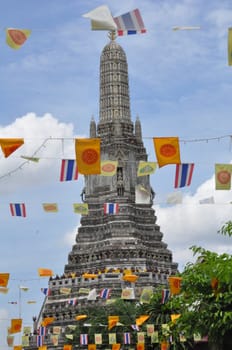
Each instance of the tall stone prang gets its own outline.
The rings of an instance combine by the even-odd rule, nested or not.
[[[99,122],[95,122],[93,118],[90,122],[90,138],[101,138],[101,160],[110,160],[118,162],[116,174],[112,176],[91,175],[85,176],[85,186],[81,195],[83,201],[88,204],[89,212],[81,217],[81,223],[76,235],[76,241],[68,256],[68,261],[64,268],[64,274],[50,279],[49,286],[51,293],[46,297],[37,321],[37,328],[41,319],[48,317],[54,317],[54,322],[47,328],[61,325],[64,332],[65,327],[75,321],[75,317],[80,311],[83,303],[88,303],[84,297],[80,298],[80,288],[96,289],[98,295],[102,288],[111,288],[111,298],[120,297],[122,289],[126,287],[134,288],[135,298],[139,299],[142,289],[146,287],[155,289],[159,285],[167,285],[167,278],[177,272],[177,264],[172,261],[172,254],[163,241],[163,235],[156,223],[157,219],[153,207],[153,201],[155,194],[150,184],[149,176],[136,177],[139,161],[147,161],[148,157],[143,143],[141,123],[138,116],[133,124],[131,118],[127,60],[125,52],[112,36],[110,41],[103,49],[100,61],[100,99]],[[104,214],[104,203],[118,203],[120,211],[116,214]],[[140,277],[136,282],[125,282],[122,277],[126,270]],[[136,192],[139,188],[146,192],[146,203],[136,203]],[[76,307],[70,306],[66,302],[72,298],[78,298]],[[70,288],[70,293],[66,295],[60,293],[61,288]],[[96,278],[84,278],[85,273],[99,276]],[[49,333],[46,339],[48,346],[52,349]],[[63,345],[61,333],[59,346]],[[102,303],[99,297],[96,302]]]

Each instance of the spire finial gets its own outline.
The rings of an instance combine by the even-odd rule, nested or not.
[[[108,32],[108,36],[110,39],[111,40],[115,40],[117,36],[117,34],[115,30],[111,30],[113,31]]]

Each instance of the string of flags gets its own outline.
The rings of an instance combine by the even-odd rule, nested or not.
[[[59,179],[61,182],[77,180],[79,173],[83,175],[91,175],[112,176],[116,175],[118,162],[115,160],[101,160],[101,138],[84,138],[82,139],[75,139],[75,149],[76,159],[62,159]],[[176,165],[174,184],[174,188],[179,188],[191,185],[192,178],[195,165],[192,163],[182,163],[180,153],[180,142],[178,137],[153,137],[153,144],[157,161],[158,162],[146,162],[142,161],[138,162],[137,177],[144,176],[153,174],[156,170],[157,166],[160,168],[167,165]],[[215,164],[215,190],[229,190],[231,187],[231,164]],[[24,139],[20,138],[10,139],[0,139],[0,146],[6,159],[8,157],[20,147],[24,144]],[[29,161],[38,162],[40,158],[21,156]],[[16,209],[12,207],[12,211]]]

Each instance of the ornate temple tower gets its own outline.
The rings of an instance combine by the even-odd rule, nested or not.
[[[113,176],[85,175],[85,187],[82,194],[83,201],[87,203],[89,208],[89,214],[81,217],[81,225],[78,229],[76,240],[68,257],[63,276],[53,278],[49,281],[50,295],[46,298],[37,322],[37,328],[41,319],[48,317],[54,317],[54,323],[49,326],[59,325],[63,327],[75,321],[75,317],[81,309],[83,303],[88,303],[88,298],[80,297],[80,289],[86,288],[95,289],[98,295],[102,288],[112,288],[111,297],[120,297],[122,288],[129,287],[134,288],[136,300],[144,287],[156,288],[160,284],[167,285],[167,276],[177,273],[177,264],[172,261],[172,253],[167,248],[167,244],[162,241],[163,236],[157,223],[153,205],[154,192],[151,187],[149,176],[137,177],[138,161],[147,161],[148,156],[143,144],[141,125],[139,118],[133,123],[131,119],[127,61],[125,53],[121,46],[112,37],[110,41],[103,49],[100,62],[100,101],[99,120],[98,124],[92,119],[90,123],[90,138],[101,138],[101,160],[118,160],[117,173]],[[117,203],[120,211],[116,214],[104,214],[104,203]],[[124,281],[122,277],[125,271],[135,274],[139,277],[136,283]],[[136,200],[136,192],[138,188],[142,188],[146,195],[146,202],[140,203]],[[69,306],[67,302],[70,298],[77,298],[78,302],[75,307]],[[60,289],[64,287],[70,289],[70,293],[66,295],[60,293]],[[47,337],[47,345],[52,344]],[[85,278],[86,274],[93,278]],[[97,298],[96,302],[102,302]]]

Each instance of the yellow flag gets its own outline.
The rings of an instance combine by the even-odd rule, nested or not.
[[[172,277],[168,277],[168,280],[171,294],[174,295],[179,294],[181,289],[181,282],[182,278],[181,277],[173,276]]]
[[[108,316],[108,328],[109,330],[116,326],[117,322],[119,322],[119,316]]]
[[[96,344],[88,344],[88,350],[96,350]]]
[[[139,164],[137,174],[138,178],[140,176],[144,176],[149,175],[155,172],[157,165],[157,163],[155,162],[150,162],[140,161]]]
[[[88,215],[88,204],[86,203],[74,203],[73,205],[74,213],[80,214],[83,215]]]
[[[7,287],[10,274],[8,273],[0,273],[0,287]]]
[[[120,350],[121,344],[119,343],[113,343],[112,346],[112,350]]]
[[[141,326],[149,317],[149,315],[142,315],[137,318],[136,319],[136,324],[137,326]]]
[[[174,324],[175,322],[175,321],[182,315],[178,314],[171,314],[171,320]]]
[[[231,186],[231,180],[232,164],[215,164],[215,184],[216,190],[230,190]]]
[[[153,141],[156,155],[158,164],[160,168],[161,167],[170,164],[180,164],[181,162],[180,158],[179,141],[178,137],[161,137],[159,138],[153,138]]]
[[[96,274],[84,273],[82,276],[83,278],[88,279],[93,279],[98,277],[98,274]]]
[[[58,212],[58,205],[55,203],[43,203],[43,207],[44,211],[48,212],[52,212],[53,213]]]
[[[21,332],[22,324],[22,319],[20,318],[18,319],[11,319],[11,324],[10,331],[9,329],[10,334]]]
[[[43,319],[41,323],[41,326],[45,327],[55,321],[55,317],[47,317]]]
[[[124,281],[132,282],[132,283],[137,281],[139,277],[139,276],[131,274],[126,274],[122,277]]]
[[[21,146],[24,144],[24,139],[20,138],[11,138],[7,139],[0,139],[0,144],[2,151],[4,154],[5,158],[7,158],[9,156]]]
[[[17,346],[13,346],[13,350],[22,350],[22,348],[23,350],[22,345],[15,345]]]
[[[118,161],[114,161],[106,160],[105,161],[101,161],[101,176],[112,176],[116,174],[117,169]]]
[[[100,139],[98,138],[91,138],[89,139],[76,139],[75,142],[76,159],[79,172],[84,175],[99,174],[101,173],[100,158]]]
[[[94,333],[95,344],[101,345],[102,343],[102,334],[100,333],[96,333],[95,335]]]
[[[79,321],[80,320],[86,319],[87,317],[87,315],[85,314],[81,314],[83,315],[78,315],[74,318]]]
[[[63,346],[63,350],[72,350],[72,345],[68,344]]]
[[[137,342],[140,343],[144,343],[145,341],[145,336],[144,332],[137,332]]]
[[[19,29],[11,28],[7,28],[6,31],[6,42],[10,47],[14,49],[18,49],[24,44],[27,39],[31,34],[31,30],[25,29]]]
[[[51,269],[43,268],[39,268],[38,271],[39,276],[42,277],[46,277],[53,276],[54,274],[52,270]]]
[[[71,288],[63,287],[61,288],[60,289],[60,294],[66,294],[66,295],[71,293]]]
[[[45,345],[38,347],[38,350],[47,350],[47,346]]]
[[[228,31],[228,65],[230,65],[231,67],[232,63],[232,28],[229,28]]]
[[[5,294],[7,294],[9,290],[9,288],[4,287],[0,287],[0,293]]]

